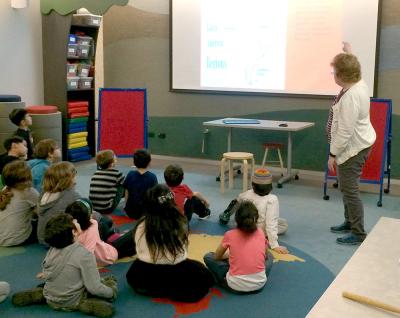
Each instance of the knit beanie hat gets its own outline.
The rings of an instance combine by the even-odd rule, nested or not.
[[[260,169],[256,169],[252,177],[252,181],[253,183],[263,185],[268,184],[272,184],[272,176],[268,169],[261,168]]]

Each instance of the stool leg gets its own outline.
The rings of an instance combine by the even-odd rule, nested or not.
[[[280,163],[281,173],[282,177],[284,174],[284,166],[282,158],[280,149],[278,147],[278,154]]]
[[[229,189],[232,189],[233,187],[233,161],[231,160],[228,161],[229,169],[229,179],[228,181],[229,185]]]
[[[247,191],[248,189],[248,164],[247,160],[243,160],[243,192]]]
[[[254,156],[251,160],[251,171],[250,178],[253,176],[254,172],[255,165],[255,161]]]
[[[268,152],[268,148],[266,146],[265,150],[262,162],[262,168],[264,168],[266,161]]]
[[[225,158],[222,158],[220,165],[220,189],[221,193],[224,193],[225,184]]]

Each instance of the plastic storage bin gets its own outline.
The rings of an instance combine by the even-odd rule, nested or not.
[[[82,45],[90,45],[92,44],[93,38],[89,36],[80,36],[76,35],[76,38],[77,44]]]
[[[79,64],[75,64],[67,63],[66,68],[67,66],[67,77],[75,77],[77,75],[78,65]]]
[[[68,41],[69,44],[76,44],[77,42],[76,36],[73,34],[69,34]]]
[[[90,45],[87,45],[79,44],[77,48],[77,54],[79,58],[87,58],[89,57],[90,49]]]
[[[70,90],[75,90],[79,88],[79,79],[81,78],[77,77],[67,77],[67,89]]]
[[[88,89],[92,88],[93,77],[83,77],[79,78],[79,86],[78,84],[79,89]]]
[[[67,55],[69,57],[77,57],[77,53],[78,45],[76,44],[68,44]]]
[[[77,72],[78,76],[83,77],[88,77],[90,71],[91,65],[82,63],[80,63],[79,65],[78,63]]]
[[[90,26],[99,27],[101,23],[102,17],[102,16],[95,15],[89,14],[74,14],[72,18],[72,24],[75,25]]]

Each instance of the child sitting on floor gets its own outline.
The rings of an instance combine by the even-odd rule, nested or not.
[[[37,278],[45,280],[44,287],[40,287],[15,293],[12,298],[12,303],[16,306],[24,306],[34,304],[42,304],[46,303],[55,310],[70,311],[78,310],[86,314],[101,317],[111,317],[114,311],[112,303],[103,299],[111,300],[115,299],[117,294],[117,283],[114,277],[109,277],[101,279],[96,264],[95,257],[84,247],[77,241],[80,229],[78,223],[72,219],[71,215],[64,214],[53,217],[46,225],[45,236],[45,241],[50,246],[42,265],[43,272],[38,274]]]
[[[32,159],[33,151],[33,140],[31,131],[29,127],[32,125],[32,118],[25,108],[17,108],[13,109],[9,115],[9,118],[12,123],[18,127],[18,128],[14,133],[15,136],[18,136],[25,140],[27,149],[27,158],[28,160]]]
[[[64,213],[67,206],[81,197],[75,190],[75,182],[77,171],[72,163],[63,161],[51,165],[45,173],[43,181],[43,192],[39,200],[38,214],[39,218],[37,233],[39,243],[44,244],[44,229],[49,219],[56,215]],[[99,225],[100,238],[105,241],[112,235],[115,233],[112,220],[106,216],[102,217],[101,213],[93,213]]]
[[[243,201],[238,205],[235,217],[237,228],[226,232],[221,243],[218,247],[215,253],[209,253],[204,256],[204,261],[209,269],[213,274],[218,284],[227,289],[236,293],[241,293],[258,292],[264,287],[270,270],[272,266],[272,254],[265,255],[268,243],[262,230],[257,227],[258,211],[254,204],[249,201]],[[229,250],[229,261],[226,259],[225,252]]]
[[[56,142],[52,139],[43,139],[38,142],[35,147],[34,154],[35,159],[29,160],[28,162],[31,168],[34,188],[41,194],[42,188],[42,183],[45,171],[47,170],[51,163],[56,162],[61,159],[61,152],[59,147]]]
[[[25,142],[21,137],[17,136],[12,136],[14,137],[9,138],[4,141],[3,145],[6,151],[5,153],[0,154],[0,176],[2,173],[3,169],[6,164],[15,160],[21,159],[22,160],[26,160],[27,158],[27,148],[25,144]],[[1,184],[1,179],[0,182]]]
[[[114,152],[111,150],[101,150],[96,156],[96,161],[98,169],[91,178],[89,197],[93,205],[95,211],[102,213],[111,213],[118,205],[124,194],[124,189],[122,185],[124,178],[122,174],[119,170],[115,169],[116,159]]]
[[[175,202],[179,209],[182,214],[186,216],[189,223],[191,219],[193,214],[193,213],[198,215],[202,219],[209,217],[211,213],[209,207],[209,203],[205,197],[199,192],[193,192],[186,184],[182,184],[184,177],[184,173],[182,168],[178,165],[168,165],[164,172],[164,178],[168,186],[174,195]]]
[[[97,221],[92,218],[93,209],[90,201],[86,199],[78,199],[66,208],[65,213],[70,214],[79,223],[81,230],[78,237],[78,241],[92,253],[95,255],[98,265],[101,266],[113,264],[118,258],[121,258],[134,255],[135,251],[133,236],[133,232],[129,231],[121,236],[118,232],[118,238],[109,242],[109,244],[101,240],[99,233]]]
[[[43,191],[39,200],[38,213],[39,218],[38,223],[37,234],[38,240],[40,244],[45,244],[45,228],[48,221],[55,216],[64,213],[66,207],[81,196],[76,192],[75,187],[76,170],[73,164],[69,162],[62,161],[51,165],[45,172],[42,185],[42,191]]]
[[[130,171],[126,177],[123,183],[125,190],[125,212],[130,218],[138,219],[144,214],[144,207],[143,202],[146,191],[156,185],[158,182],[156,175],[148,170],[151,160],[151,154],[145,149],[137,149],[133,156],[133,160],[136,170]]]
[[[27,163],[21,160],[16,160],[9,163],[4,167],[2,177],[6,186],[0,192],[0,246],[13,246],[32,243],[37,241],[36,234],[36,208],[39,195],[36,190],[32,187],[32,177],[30,169]]]
[[[237,203],[246,200],[253,202],[257,208],[259,215],[257,226],[262,229],[269,242],[271,248],[278,253],[287,254],[288,252],[287,248],[278,244],[278,234],[283,234],[287,231],[288,225],[286,220],[282,218],[279,218],[279,202],[277,196],[270,194],[272,187],[272,174],[266,169],[257,169],[252,176],[252,189],[244,192],[239,195],[237,199],[232,200],[228,207],[219,217],[221,223],[226,224],[228,223],[231,215],[235,213]]]
[[[174,201],[173,195],[166,185],[156,185],[147,192],[145,216],[138,221],[134,238],[137,252],[137,256],[126,275],[128,283],[137,293],[152,297],[168,298],[175,301],[186,302],[196,302],[203,298],[208,292],[213,283],[212,275],[202,263],[188,258],[188,243],[187,220],[179,211]]]

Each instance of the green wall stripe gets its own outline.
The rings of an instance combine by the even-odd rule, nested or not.
[[[219,160],[222,153],[226,151],[227,141],[227,128],[206,127],[211,131],[205,135],[205,153],[201,154],[201,147],[204,127],[201,123],[217,118],[205,117],[160,117],[152,116],[149,120],[149,133],[154,133],[154,137],[149,137],[149,146],[153,154]],[[306,170],[323,171],[325,166],[326,156],[326,147],[325,126],[328,110],[297,110],[295,111],[286,111],[262,113],[253,115],[248,118],[279,120],[304,121],[314,122],[315,126],[302,131],[293,133],[293,167]],[[233,129],[232,150],[254,152],[257,165],[261,163],[264,152],[262,144],[266,142],[281,142],[287,145],[287,134],[282,132],[276,132],[257,130]],[[392,142],[392,177],[400,178],[399,141],[394,138]],[[392,121],[393,136],[397,136],[400,130],[399,115],[394,115]],[[161,133],[166,135],[165,139],[157,137]],[[286,163],[286,149],[283,156]]]

